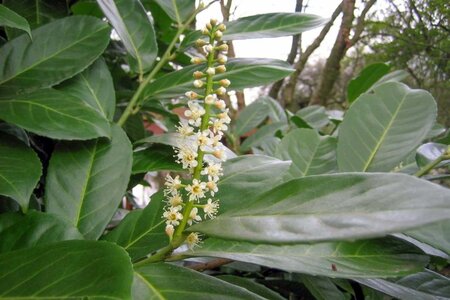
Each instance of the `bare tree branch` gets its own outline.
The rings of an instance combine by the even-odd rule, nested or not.
[[[197,271],[201,271],[214,269],[223,265],[233,262],[233,260],[222,258],[219,258],[215,259],[205,263],[196,263],[191,265],[187,265],[186,267]]]
[[[350,47],[356,44],[360,38],[365,26],[365,21],[367,13],[376,2],[378,0],[370,0],[366,5],[357,20],[357,24],[355,25],[355,29],[354,34],[349,43],[348,47]]]

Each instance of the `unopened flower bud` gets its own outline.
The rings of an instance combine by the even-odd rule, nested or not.
[[[215,69],[211,67],[209,67],[206,71],[207,74],[213,76],[211,75],[215,75]]]
[[[194,64],[200,64],[204,62],[204,59],[199,57],[194,57],[191,59],[191,63]]]
[[[215,38],[219,40],[220,39],[222,38],[223,34],[220,30],[217,30],[215,33]]]
[[[203,86],[204,82],[201,80],[194,80],[193,85],[195,86],[193,87],[200,88]]]
[[[214,104],[214,102],[215,102],[217,98],[216,99],[216,95],[215,95],[209,94],[211,95],[207,95],[205,98],[205,103],[209,105]]]
[[[219,81],[219,84],[224,87],[228,87],[231,83],[228,79],[223,79]]]
[[[222,23],[218,25],[217,29],[223,32],[224,31],[226,30],[226,25]]]
[[[193,77],[196,79],[200,79],[204,77],[204,73],[200,71],[196,71],[193,73]]]
[[[197,47],[201,47],[207,45],[207,42],[202,39],[197,39],[195,43]]]
[[[217,19],[213,18],[211,18],[209,23],[213,26],[214,26],[218,23]]]
[[[208,53],[211,53],[213,50],[214,49],[212,45],[210,44],[206,44],[208,45],[204,46],[204,51]]]
[[[224,150],[216,150],[211,153],[215,156],[213,157],[219,158],[217,159],[223,160],[225,159],[225,155]]]
[[[209,23],[207,23],[206,26],[207,29],[210,30],[212,29],[212,25]]]
[[[206,6],[204,2],[202,1],[200,1],[198,8],[199,9],[201,10],[205,8]]]
[[[223,110],[226,108],[226,104],[224,100],[220,100],[216,101],[215,105],[218,109]]]
[[[171,240],[174,233],[174,227],[171,225],[167,225],[165,229],[165,233],[168,235]]]
[[[223,55],[224,54],[219,54],[217,60],[218,63],[221,64],[225,64],[227,61],[227,56]]]
[[[226,93],[226,89],[224,87],[220,87],[216,90],[216,94],[220,96],[220,95],[224,95]]]
[[[206,27],[202,29],[202,34],[205,35],[209,35],[210,31],[209,33],[208,27],[207,29]]]
[[[222,73],[226,72],[226,67],[224,65],[220,65],[216,67],[215,70],[216,73]]]
[[[197,93],[192,91],[189,91],[185,93],[185,96],[192,100],[197,99],[198,95]]]
[[[228,45],[226,44],[221,44],[220,46],[216,47],[217,50],[227,52],[228,50]]]

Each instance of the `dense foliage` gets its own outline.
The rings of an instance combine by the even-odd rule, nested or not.
[[[225,92],[272,83],[293,73],[291,65],[278,59],[226,59],[227,40],[295,35],[323,24],[327,21],[317,16],[298,13],[275,13],[245,17],[224,25],[213,19],[199,32],[190,25],[205,7],[188,0],[43,1],[4,0],[0,8],[0,23],[4,28],[0,59],[0,299],[281,299],[299,297],[307,299],[383,299],[387,296],[402,299],[450,299],[450,279],[444,275],[449,265],[450,191],[437,183],[448,176],[450,157],[449,139],[444,128],[436,124],[437,107],[432,95],[424,90],[412,89],[399,81],[404,77],[383,64],[369,65],[348,85],[348,111],[340,112],[313,105],[291,113],[269,96],[258,98],[235,116],[232,111],[234,96]],[[130,191],[150,172],[161,172],[166,181],[145,207],[139,207]],[[161,131],[152,136],[148,127]]]

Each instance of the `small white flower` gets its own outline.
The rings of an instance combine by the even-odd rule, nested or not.
[[[204,108],[197,103],[193,102],[194,101],[189,101],[188,104],[189,109],[184,112],[184,115],[190,120],[187,122],[193,126],[199,127],[201,124],[201,118],[205,113],[205,112]]]
[[[190,202],[191,201],[198,200],[205,197],[204,193],[206,188],[206,183],[202,182],[197,179],[193,179],[193,181],[191,185],[186,186],[185,190],[188,192]]]
[[[210,75],[215,75],[215,69],[211,67],[209,67],[206,71],[207,74]]]
[[[194,128],[185,123],[181,123],[180,121],[180,126],[178,126],[176,127],[178,132],[182,137],[186,137],[190,136],[194,134]]]
[[[208,217],[211,219],[215,218],[216,215],[218,211],[219,206],[219,202],[217,200],[213,202],[212,199],[208,199],[207,204],[204,205],[203,210],[205,214],[205,218]]]
[[[198,79],[196,81],[195,79],[193,83],[194,87],[199,88],[201,88],[204,84],[204,82],[202,80]]]
[[[185,241],[189,249],[192,250],[201,242],[201,240],[198,233],[194,232],[189,234]]]
[[[213,121],[213,132],[217,134],[221,134],[223,130],[224,131],[228,130],[228,126],[224,124],[224,122],[219,119],[217,119]]]
[[[213,196],[214,198],[215,193],[219,192],[218,191],[218,187],[216,183],[217,182],[212,181],[208,181],[206,184],[206,186],[212,197]]]
[[[207,146],[211,146],[212,143],[210,137],[209,139],[210,132],[209,130],[205,130],[205,131],[196,133],[197,141],[198,145],[202,151],[205,151]]]
[[[222,165],[219,163],[209,163],[207,167],[202,170],[201,173],[203,175],[208,175],[208,181],[213,181],[217,182],[219,180],[219,176],[223,175],[222,170]]]
[[[211,146],[214,148],[222,146],[222,143],[220,141],[222,137],[222,135],[214,135],[211,131],[210,136]]]
[[[231,119],[228,114],[229,109],[225,109],[227,110],[219,114],[218,115],[220,121],[226,124],[229,124],[231,121]]]
[[[183,219],[183,216],[179,211],[178,207],[169,207],[163,214],[163,216],[166,220],[166,225],[170,225],[175,226],[179,225],[179,221]]]
[[[181,205],[183,202],[181,195],[177,194],[175,194],[168,198],[167,202],[170,206],[175,207],[181,207]]]
[[[213,156],[222,161],[225,161],[227,157],[226,156],[224,149],[218,149],[214,150],[212,154],[213,154]]]
[[[223,110],[226,108],[226,104],[224,100],[217,100],[215,104],[215,105],[218,109]]]
[[[200,215],[198,215],[198,209],[199,208],[195,207],[191,210],[188,221],[186,222],[190,225],[192,225],[193,222],[198,222],[202,220]]]
[[[182,167],[185,169],[195,168],[196,167],[198,163],[196,159],[197,159],[197,152],[187,146],[181,146],[180,148],[176,150],[176,152],[177,162],[182,164]]]
[[[214,94],[209,94],[211,95],[207,95],[205,98],[205,103],[209,105],[211,105],[215,103],[217,99],[217,96]]]
[[[180,178],[178,175],[173,178],[169,174],[165,177],[165,181],[164,185],[166,186],[166,190],[165,188],[164,193],[167,197],[167,195],[176,195],[178,194],[178,190],[182,185],[180,179]]]

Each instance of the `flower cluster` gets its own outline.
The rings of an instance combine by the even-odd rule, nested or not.
[[[227,52],[228,46],[220,41],[226,26],[218,23],[216,19],[211,19],[202,32],[206,38],[197,40],[196,45],[204,51],[206,57],[195,57],[190,61],[194,64],[205,65],[202,69],[193,72],[193,86],[196,90],[189,91],[184,95],[188,98],[187,107],[184,113],[185,119],[181,121],[177,129],[182,141],[179,146],[175,147],[176,161],[189,172],[191,179],[183,180],[178,175],[174,177],[167,175],[165,185],[166,206],[163,217],[166,221],[166,233],[172,241],[174,235],[184,230],[186,225],[191,225],[204,219],[214,219],[219,209],[219,201],[213,198],[218,191],[217,183],[223,173],[222,164],[226,157],[221,140],[231,120],[229,116],[225,101],[221,98],[226,94],[230,81],[219,74],[226,72]],[[191,233],[185,240],[191,250],[200,240],[198,233]]]

